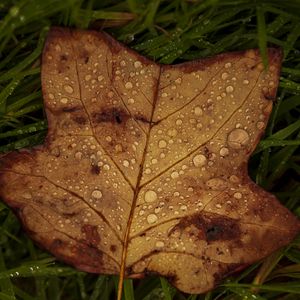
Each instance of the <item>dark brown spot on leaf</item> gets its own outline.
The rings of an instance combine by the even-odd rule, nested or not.
[[[66,55],[61,55],[60,58],[61,61],[67,61],[67,59],[68,59]]]
[[[93,114],[93,118],[94,122],[99,123],[104,123],[121,124],[126,124],[127,120],[131,117],[125,111],[117,108],[110,108],[105,110],[104,110],[99,113],[95,113]]]
[[[110,248],[111,251],[114,252],[118,249],[117,248],[116,245],[111,245]]]
[[[179,231],[181,233],[186,233],[196,239],[204,239],[208,242],[231,240],[239,239],[241,234],[240,228],[237,220],[232,219],[224,216],[220,216],[213,214],[204,213],[200,214],[194,214],[194,215],[182,218],[178,224],[170,231],[169,236],[175,231]]]
[[[73,119],[75,122],[81,125],[83,125],[87,123],[88,121],[86,117],[82,116],[74,116]]]
[[[62,110],[64,112],[68,112],[72,113],[73,112],[79,111],[82,109],[78,106],[73,106],[75,107],[63,107]]]
[[[96,246],[100,241],[100,237],[97,228],[97,226],[89,225],[86,224],[82,226],[81,231],[86,235],[86,239],[85,239],[88,243],[90,245]]]
[[[97,165],[92,165],[91,168],[91,173],[95,175],[99,175],[101,170],[101,168]]]

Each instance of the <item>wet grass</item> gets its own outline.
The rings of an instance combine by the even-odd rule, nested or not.
[[[47,129],[41,94],[39,60],[46,34],[51,25],[72,26],[82,28],[104,29],[141,53],[159,62],[168,64],[210,56],[220,52],[259,47],[266,65],[266,45],[280,46],[285,53],[278,96],[265,136],[251,159],[250,174],[257,183],[276,194],[283,204],[300,216],[300,151],[300,39],[300,0],[281,1],[213,0],[129,0],[125,1],[111,0],[94,1],[70,0],[2,0],[0,4],[0,151],[5,152],[42,143]],[[57,300],[62,299],[79,300],[114,299],[118,278],[111,276],[97,276],[79,272],[58,262],[35,246],[20,229],[20,225],[11,211],[0,201],[0,300],[25,299]],[[222,285],[205,295],[185,295],[170,287],[166,280],[153,277],[138,281],[126,280],[124,284],[124,299],[148,300],[159,299],[205,300],[222,299],[278,299],[285,300],[300,299],[300,239],[296,239],[292,244],[233,277],[228,278]]]

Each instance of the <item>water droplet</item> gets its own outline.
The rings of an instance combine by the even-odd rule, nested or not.
[[[193,158],[193,163],[195,166],[196,167],[200,167],[205,165],[207,160],[205,156],[201,154],[197,155]]]
[[[229,74],[226,72],[225,72],[223,73],[222,73],[221,77],[224,81],[225,80],[229,77]]]
[[[149,214],[147,217],[147,221],[150,225],[151,224],[155,223],[158,219],[156,215],[154,214]]]
[[[107,94],[109,98],[113,98],[114,94],[114,92],[113,91],[109,91],[108,94]]]
[[[64,104],[67,104],[68,102],[68,98],[64,97],[62,98],[61,98],[60,102]]]
[[[250,138],[248,132],[243,129],[238,128],[236,129],[235,129],[229,133],[227,140],[229,146],[234,149],[240,149],[247,144],[248,144]]]
[[[125,167],[129,167],[129,161],[128,160],[124,160],[123,163],[124,168]]]
[[[49,93],[48,97],[49,95],[49,99],[53,100],[54,99],[54,95],[51,93]]]
[[[248,85],[249,84],[249,80],[243,80],[243,84]]]
[[[264,67],[263,63],[259,63],[257,66],[257,70],[261,71],[265,68]]]
[[[196,116],[200,116],[203,115],[203,109],[202,111],[201,107],[197,106],[194,108],[194,113]]]
[[[161,149],[166,147],[167,146],[167,142],[164,140],[160,140],[158,144],[158,147],[161,148]]]
[[[12,6],[9,11],[9,12],[12,17],[16,17],[19,13],[19,9],[20,10],[18,6]]]
[[[146,168],[145,170],[145,174],[149,174],[147,175],[151,174],[152,170],[150,168]]]
[[[182,122],[183,123],[181,119],[177,119],[176,121],[176,125],[180,126],[181,124],[182,126]]]
[[[101,199],[102,197],[102,192],[99,190],[94,190],[92,193],[92,197],[96,199]]]
[[[164,247],[164,242],[162,241],[157,241],[155,245],[156,247],[160,248]]]
[[[170,129],[169,129],[167,133],[170,137],[175,137],[177,134],[177,130],[174,128]]]
[[[152,164],[155,164],[159,161],[157,159],[153,158],[151,161]]]
[[[227,86],[226,88],[226,92],[229,93],[233,92],[234,88],[231,86]]]
[[[232,64],[229,62],[225,64],[225,68],[227,69],[231,67]]]
[[[85,80],[88,81],[90,80],[92,76],[88,74],[88,75],[85,76]]]
[[[83,152],[76,152],[75,154],[75,158],[79,160],[81,159],[83,154],[81,153]]]
[[[265,124],[264,122],[257,122],[256,127],[260,130],[262,130],[264,128]]]
[[[61,46],[58,44],[55,45],[55,50],[60,52],[61,50]]]
[[[164,92],[163,94],[162,92],[162,97],[165,98],[169,95],[168,94]]]
[[[110,170],[110,166],[107,164],[106,163],[103,167],[103,169],[107,171]]]
[[[140,68],[142,65],[140,61],[135,61],[134,64],[135,69],[136,68]]]
[[[123,59],[120,63],[120,66],[124,67],[125,65],[126,67],[126,63]]]
[[[181,79],[180,77],[176,79],[175,82],[175,83],[180,84],[182,81],[182,77]]]
[[[129,98],[128,101],[129,104],[134,104],[134,99],[133,98]]]
[[[229,178],[229,180],[233,183],[239,183],[240,182],[239,178],[235,175],[231,175]]]
[[[54,156],[59,157],[60,155],[60,148],[58,147],[54,147],[54,148],[50,150],[50,154]]]
[[[64,89],[67,93],[72,94],[74,90],[73,89],[70,85],[66,85],[65,84]]]
[[[228,155],[229,153],[229,152],[228,148],[223,147],[222,149],[221,147],[219,154],[220,152],[220,155],[224,157]]]
[[[119,153],[123,151],[122,145],[118,144],[115,146],[115,151]]]
[[[128,89],[132,89],[133,87],[133,86],[131,82],[127,82],[125,85],[125,88]]]
[[[97,77],[98,81],[101,82],[104,78],[105,77],[101,75]]]
[[[209,180],[206,183],[207,187],[208,187],[213,190],[224,190],[226,187],[226,183],[223,179],[219,178],[213,178]]]
[[[175,171],[171,173],[171,178],[174,179],[178,178],[179,177],[179,173],[176,171]]]
[[[22,194],[23,198],[27,199],[31,199],[32,197],[31,193],[27,192],[26,191],[23,195]]]
[[[236,192],[236,194],[235,192],[233,196],[235,197],[233,198],[240,199],[242,198],[242,194],[240,192]]]
[[[186,211],[187,210],[187,206],[185,205],[181,205],[180,208],[182,211]]]
[[[145,202],[149,203],[154,202],[156,201],[158,197],[157,196],[156,192],[152,190],[147,190],[149,191],[146,191],[144,196]]]

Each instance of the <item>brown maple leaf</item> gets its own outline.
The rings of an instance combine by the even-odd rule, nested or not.
[[[124,47],[105,33],[54,28],[50,32],[43,54],[42,73],[42,84],[49,127],[44,146],[9,154],[1,161],[1,198],[16,211],[29,235],[37,242],[60,259],[86,272],[124,275],[132,278],[153,272],[167,277],[174,286],[187,293],[201,293],[211,289],[226,275],[258,260],[290,242],[299,231],[299,221],[271,195],[252,182],[247,173],[247,162],[265,128],[276,92],[282,53],[277,49],[268,49],[269,69],[265,72],[257,50],[221,54],[211,58],[170,66],[157,64]]]

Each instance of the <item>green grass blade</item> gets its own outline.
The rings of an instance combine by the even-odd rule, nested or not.
[[[172,300],[176,292],[175,288],[171,286],[167,280],[165,278],[161,277],[160,280],[162,288],[164,294],[165,300]]]
[[[0,300],[16,300],[16,298],[12,296],[7,295],[6,293],[0,292]]]
[[[284,78],[281,78],[280,85],[280,87],[284,88],[292,92],[300,93],[300,83],[295,82]]]
[[[283,140],[271,139],[267,139],[269,140],[264,140],[260,142],[255,152],[256,153],[257,153],[265,149],[272,147],[282,147],[292,145],[300,145],[300,139],[296,140]]]
[[[11,298],[9,299],[16,299],[15,296],[13,285],[9,277],[7,278],[0,278],[0,287],[3,294],[7,294],[5,295]],[[5,272],[6,268],[2,250],[0,247],[0,272]]]
[[[18,298],[18,299],[27,300],[37,300],[37,299],[33,297],[16,286],[14,286],[14,290],[16,295]],[[51,300],[55,300],[57,299],[52,299],[51,297]]]
[[[282,140],[288,137],[293,134],[293,133],[298,131],[299,128],[300,130],[300,120],[299,120],[295,122],[286,127],[285,128],[278,131],[272,135],[267,138],[269,139],[271,139],[276,140],[274,139]]]
[[[295,22],[294,22],[290,33],[288,34],[287,41],[287,46],[284,50],[284,57],[287,57],[292,49],[293,49],[294,45],[298,39],[300,35],[300,25],[299,21]]]
[[[47,128],[47,124],[46,121],[40,121],[38,122],[23,126],[22,129],[17,129],[0,133],[0,138],[3,138],[15,136],[22,135],[39,131],[44,130]]]
[[[98,300],[101,294],[103,289],[104,289],[105,283],[107,280],[108,279],[104,276],[99,276],[94,286],[93,291],[89,299],[90,300]]]
[[[41,32],[39,40],[36,49],[22,61],[14,67],[12,68],[7,72],[0,76],[0,82],[6,81],[10,79],[16,77],[20,77],[19,72],[23,70],[35,61],[40,56],[44,43],[46,36],[47,33],[49,29],[48,27],[44,27]]]
[[[34,92],[26,97],[20,98],[12,103],[7,105],[7,107],[6,112],[9,113],[13,111],[19,110],[20,109],[24,106],[31,102],[32,101],[36,99],[40,99],[42,95],[40,91],[36,92]]]
[[[264,66],[266,67],[268,66],[267,49],[267,34],[265,16],[265,12],[262,6],[258,5],[256,9],[257,25],[257,33],[258,43]]]
[[[124,291],[123,289],[124,295],[124,299],[127,300],[133,300],[135,299],[134,295],[133,282],[131,279],[125,279],[124,282]]]
[[[20,83],[21,81],[18,79],[13,79],[0,93],[0,113],[5,113],[6,109],[7,102],[7,98],[11,95]]]
[[[236,284],[228,283],[223,285],[227,287],[240,288],[251,288],[258,289],[264,291],[279,292],[283,293],[283,292],[295,294],[300,295],[300,281],[296,281],[291,283],[271,284],[260,285],[248,284],[241,284],[243,283]]]
[[[284,255],[283,251],[277,251],[264,260],[264,261],[258,271],[252,283],[256,285],[263,284],[269,275],[278,263],[283,256]],[[253,289],[257,294],[258,290],[259,289]]]
[[[256,179],[255,180],[257,184],[264,187],[265,186],[265,182],[269,167],[269,159],[270,155],[269,151],[263,151],[263,152],[260,158],[260,161],[256,175]],[[260,143],[255,151],[258,152]],[[261,150],[263,150],[262,148]]]

